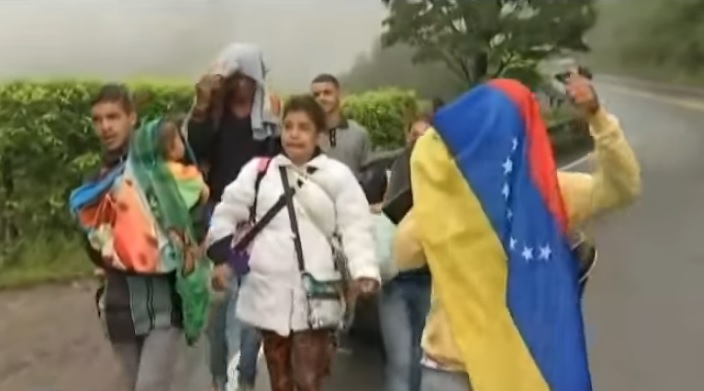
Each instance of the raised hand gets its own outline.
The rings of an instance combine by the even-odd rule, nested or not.
[[[592,115],[598,111],[600,107],[600,103],[598,97],[591,81],[586,77],[581,75],[575,71],[570,74],[566,80],[565,84],[567,93],[576,107],[577,107],[582,111],[584,115]]]
[[[209,112],[214,99],[218,96],[223,87],[225,77],[220,74],[209,73],[205,75],[197,82],[195,87],[196,93],[196,100],[194,110],[194,115],[198,117],[202,118]]]

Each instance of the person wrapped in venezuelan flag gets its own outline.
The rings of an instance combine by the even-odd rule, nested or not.
[[[575,73],[566,82],[567,91],[588,122],[595,145],[596,171],[590,174],[557,171],[546,127],[541,117],[538,102],[528,88],[514,80],[496,79],[479,86],[436,112],[433,128],[418,140],[411,158],[412,208],[400,222],[394,242],[394,258],[400,270],[418,268],[427,263],[432,272],[433,298],[422,342],[424,353],[422,391],[590,391],[592,387],[582,318],[578,263],[571,246],[571,235],[597,213],[629,205],[641,192],[640,168],[617,120],[602,107],[589,80]]]

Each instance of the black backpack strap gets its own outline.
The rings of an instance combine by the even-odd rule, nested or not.
[[[271,221],[286,205],[285,195],[283,193],[272,207],[262,216],[262,218],[255,222],[251,227],[233,247],[237,250],[246,248],[254,239]]]
[[[254,189],[254,199],[249,211],[249,219],[250,223],[254,223],[256,218],[256,214],[258,197],[259,190],[261,182],[266,174],[271,161],[271,157],[264,157],[258,162],[257,175],[255,180]]]
[[[304,272],[305,270],[305,265],[301,240],[293,201],[293,197],[295,193],[295,189],[290,186],[287,172],[285,167],[279,167],[279,169],[284,190],[285,201],[288,212],[292,232],[294,235],[294,247],[298,263],[299,271]]]
[[[264,215],[257,221],[251,220],[252,226],[233,247],[237,250],[246,248],[254,239],[271,221],[287,204],[287,197],[292,197],[295,195],[296,189],[302,186],[304,182],[300,181],[296,184],[298,187],[284,186],[284,192]],[[279,167],[281,174],[288,184],[288,178],[285,174],[285,167]],[[316,170],[308,170],[310,174]],[[255,197],[257,196],[257,192],[255,189]],[[262,173],[259,178],[264,176]]]

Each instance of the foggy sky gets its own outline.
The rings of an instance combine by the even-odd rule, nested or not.
[[[322,72],[340,72],[346,70],[360,53],[368,50],[381,31],[381,24],[385,11],[378,0],[0,0],[0,78],[70,76],[92,76],[115,79],[160,75],[168,77],[183,76],[192,78],[206,68],[222,46],[235,41],[258,43],[263,49],[271,70],[271,80],[279,89],[290,90],[304,88],[313,75]]]

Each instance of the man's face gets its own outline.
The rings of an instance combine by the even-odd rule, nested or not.
[[[409,144],[414,142],[421,136],[425,133],[430,126],[430,124],[424,120],[416,120],[411,126],[407,135],[407,141]]]
[[[251,100],[254,96],[257,86],[256,81],[238,72],[233,75],[226,80],[226,88],[228,95],[237,101]]]
[[[136,122],[136,116],[134,112],[127,112],[120,102],[113,102],[108,101],[95,104],[91,110],[91,115],[93,126],[102,144],[107,150],[112,151],[122,148],[127,141],[131,131]]]
[[[327,82],[320,82],[311,84],[311,93],[322,107],[327,115],[335,112],[339,109],[340,105],[339,89],[333,83]]]

